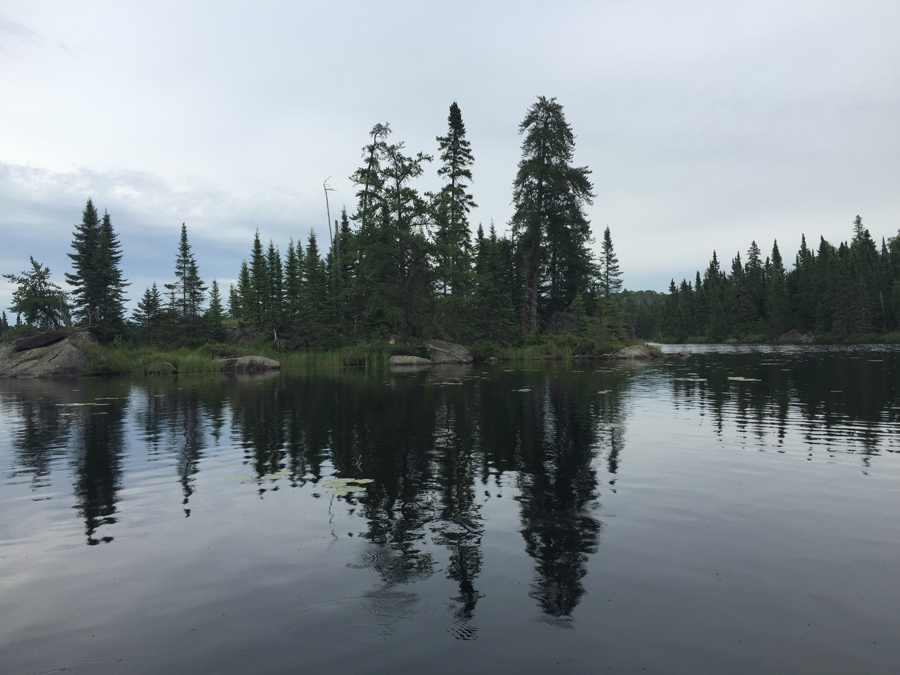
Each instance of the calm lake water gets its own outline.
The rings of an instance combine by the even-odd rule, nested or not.
[[[889,348],[696,348],[689,358],[670,357],[648,364],[515,364],[398,372],[325,371],[258,377],[194,377],[66,381],[0,381],[0,673],[21,674],[526,673],[900,673],[900,352]]]

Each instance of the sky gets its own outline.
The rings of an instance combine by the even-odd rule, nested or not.
[[[81,2],[0,0],[0,273],[21,272],[31,256],[48,267],[59,284],[70,267],[71,235],[88,199],[109,213],[121,240],[131,307],[151,282],[171,282],[181,226],[185,222],[202,278],[228,286],[249,254],[255,230],[285,251],[290,238],[306,242],[311,230],[327,245],[327,218],[323,182],[328,181],[332,220],[356,203],[349,175],[362,164],[361,153],[373,124],[387,122],[408,151],[437,155],[436,136],[446,134],[449,105],[458,102],[474,155],[471,224],[508,233],[513,181],[521,155],[520,121],[539,96],[557,97],[576,136],[574,164],[590,168],[596,197],[587,210],[597,244],[609,226],[627,289],[660,291],[706,267],[714,249],[724,267],[755,240],[766,254],[776,239],[786,262],[792,262],[803,234],[814,246],[822,235],[834,244],[850,238],[856,214],[877,240],[898,235],[900,219],[900,2],[881,2],[736,2],[430,2],[426,0],[363,2]],[[436,160],[417,184],[422,191],[439,187]],[[0,281],[0,307],[8,308],[13,285]]]

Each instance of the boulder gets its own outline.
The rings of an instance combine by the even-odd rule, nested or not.
[[[491,356],[491,357],[486,358],[484,362],[487,363],[497,363],[501,360],[496,357]]]
[[[409,366],[434,365],[433,361],[421,357],[408,355],[392,355],[389,360],[389,364],[392,366]]]
[[[153,362],[145,366],[145,373],[152,375],[176,375],[178,372],[176,367],[171,363],[163,361],[156,361],[158,362]]]
[[[52,332],[38,335],[9,344],[0,344],[0,377],[40,378],[55,377],[78,377],[83,375],[87,356],[82,346],[84,342],[96,340],[89,333],[70,333]]]
[[[249,374],[281,369],[281,362],[266,357],[255,355],[241,357],[218,359],[214,362],[217,366],[218,370],[225,373],[247,373]]]
[[[52,331],[17,340],[14,344],[14,352],[21,352],[52,345],[68,337],[68,333],[60,331]]]
[[[608,355],[608,358],[622,360],[646,360],[658,358],[659,354],[648,347],[644,345],[636,345],[627,347],[621,349]]]
[[[799,333],[795,328],[779,337],[774,341],[777,344],[812,344],[814,340],[814,335],[810,332],[803,334]]]
[[[473,356],[466,348],[461,345],[440,340],[431,340],[425,346],[429,354],[431,361],[435,363],[471,363],[473,360]]]

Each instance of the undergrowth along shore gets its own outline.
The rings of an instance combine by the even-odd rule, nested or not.
[[[83,342],[82,346],[88,357],[85,367],[85,375],[92,376],[137,373],[143,373],[148,364],[156,362],[172,363],[180,374],[198,374],[219,372],[216,359],[257,354],[280,361],[283,369],[355,367],[369,369],[387,368],[391,355],[403,355],[428,356],[424,346],[415,342],[401,342],[394,344],[381,341],[371,341],[329,350],[309,350],[287,351],[264,347],[244,348],[229,344],[207,344],[195,349],[185,347],[163,351],[156,347],[147,346],[143,347],[115,343],[105,346],[90,342]],[[580,343],[567,335],[542,339],[539,343],[521,346],[505,346],[484,342],[469,347],[477,363],[491,356],[504,361],[558,360],[566,361],[586,351],[598,355],[612,352],[625,346],[621,343],[613,343],[588,350],[579,350]]]

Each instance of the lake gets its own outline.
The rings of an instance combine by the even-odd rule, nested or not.
[[[426,370],[294,372],[255,377],[199,376],[0,382],[0,673],[32,674],[515,673],[897,673],[900,656],[900,353],[892,347],[809,348],[666,346],[667,357],[650,363],[512,363]]]

